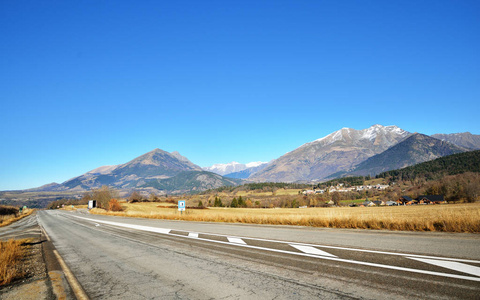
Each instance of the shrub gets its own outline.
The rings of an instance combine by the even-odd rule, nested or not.
[[[17,215],[19,212],[18,208],[12,206],[8,206],[0,205],[0,215]]]
[[[109,202],[108,209],[110,211],[123,211],[123,209],[119,202],[115,199],[111,199]]]

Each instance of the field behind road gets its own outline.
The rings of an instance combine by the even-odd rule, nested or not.
[[[480,233],[480,203],[464,204],[424,205],[385,207],[340,207],[318,208],[287,208],[269,209],[247,208],[226,208],[188,209],[182,215],[171,203],[144,202],[142,203],[122,203],[125,212],[109,212],[99,209],[94,209],[92,213],[120,216],[160,219],[217,222],[284,225],[294,225],[318,227],[365,229],[378,229],[420,231],[460,232]],[[173,208],[165,208],[168,204]]]

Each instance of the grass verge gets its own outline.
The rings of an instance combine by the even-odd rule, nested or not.
[[[0,286],[5,285],[10,283],[14,280],[18,278],[22,278],[24,275],[21,269],[20,265],[25,254],[28,246],[24,245],[29,241],[25,239],[21,240],[14,240],[13,239],[6,241],[0,241]]]
[[[288,209],[256,209],[234,208],[211,208],[203,210],[188,210],[182,214],[173,209],[158,207],[158,203],[137,203],[133,204],[123,203],[124,212],[110,212],[100,209],[92,209],[92,213],[105,215],[159,219],[195,221],[240,223],[281,225],[293,225],[317,227],[364,229],[415,231],[459,232],[480,233],[480,203],[443,205],[426,205],[387,207],[344,207],[322,208]]]
[[[25,209],[21,214],[17,215],[0,215],[0,227],[6,226],[11,224],[11,223],[15,222],[32,214],[35,210],[33,209]]]

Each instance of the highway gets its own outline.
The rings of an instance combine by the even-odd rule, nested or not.
[[[377,231],[326,229],[296,227],[172,221],[126,218],[92,215],[82,211],[74,212],[52,210],[38,212],[37,219],[90,299],[477,299],[480,294],[480,236],[475,234],[416,233]]]

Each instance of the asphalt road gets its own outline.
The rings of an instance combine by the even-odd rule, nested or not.
[[[39,223],[49,235],[58,251],[91,299],[456,299],[478,299],[480,294],[480,235],[471,234],[407,233],[378,231],[319,229],[300,227],[245,225],[136,219],[91,215],[84,212],[42,211],[37,214]]]

